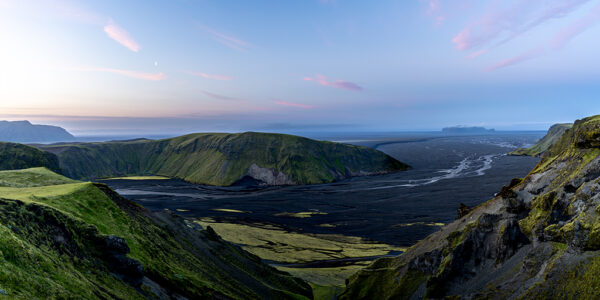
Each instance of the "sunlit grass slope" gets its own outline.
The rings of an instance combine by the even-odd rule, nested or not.
[[[44,169],[30,169],[0,173],[0,289],[6,292],[8,297],[26,299],[70,298],[85,299],[133,299],[183,296],[190,299],[213,298],[254,299],[311,298],[311,289],[307,284],[261,263],[259,258],[223,240],[211,230],[202,230],[167,212],[155,214],[134,203],[122,198],[104,185],[73,181]],[[125,244],[117,237],[124,238]]]
[[[15,187],[19,188],[28,187],[45,186],[72,183],[76,183],[76,181],[55,173],[43,167],[35,168],[16,170],[0,171],[0,187]]]
[[[289,135],[247,132],[236,134],[214,133],[193,134],[174,138],[154,141],[148,140],[44,146],[43,149],[56,154],[59,158],[62,171],[68,177],[79,179],[90,179],[127,176],[158,175],[183,179],[190,182],[224,186],[231,185],[248,175],[252,165],[259,167],[257,172],[267,172],[266,176],[280,178],[272,181],[288,184],[304,184],[323,183],[358,175],[379,174],[408,169],[406,165],[379,151],[369,148],[329,142],[325,142]]]

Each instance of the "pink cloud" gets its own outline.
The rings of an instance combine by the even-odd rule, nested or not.
[[[362,91],[363,88],[356,84],[355,83],[341,80],[329,81],[325,76],[318,74],[313,77],[304,77],[305,82],[306,81],[311,81],[315,82],[320,85],[325,86],[333,87],[335,88],[354,91]]]
[[[131,37],[127,31],[120,27],[111,19],[110,19],[108,23],[104,28],[104,32],[111,38],[130,50],[134,52],[138,52],[140,48],[139,44]]]
[[[116,69],[112,68],[96,67],[84,67],[80,68],[68,68],[68,69],[77,71],[92,72],[103,72],[117,74],[129,77],[143,80],[156,81],[164,80],[168,77],[164,73],[158,72],[160,73],[148,73],[129,70]]]
[[[242,101],[239,99],[235,98],[221,95],[212,93],[207,91],[200,91],[205,95],[217,100],[232,101]]]
[[[506,43],[518,37],[536,27],[550,20],[564,17],[568,15],[576,9],[590,0],[576,0],[554,1],[546,2],[542,1],[519,0],[512,2],[507,6],[502,6],[501,2],[497,2],[484,14],[476,20],[461,30],[452,40],[458,50],[472,50],[479,47],[488,46],[496,47]]]
[[[224,34],[213,29],[205,26],[199,25],[199,28],[208,33],[217,41],[226,46],[238,51],[243,52],[247,51],[248,47],[249,48],[253,46],[251,44],[240,39],[229,35]]]
[[[291,107],[306,109],[312,109],[316,107],[317,106],[303,104],[287,102],[288,101],[276,100],[275,99],[274,103],[279,105]]]
[[[224,75],[212,74],[203,73],[203,72],[188,71],[186,73],[193,76],[197,76],[202,77],[208,79],[219,80],[226,81],[234,79],[232,78],[234,77]]]
[[[533,49],[509,59],[499,62],[487,69],[491,71],[517,64],[540,56],[546,53],[551,49],[555,49],[563,47],[575,37],[600,21],[600,5],[597,5],[586,15],[575,21],[565,28],[557,33],[551,41]]]

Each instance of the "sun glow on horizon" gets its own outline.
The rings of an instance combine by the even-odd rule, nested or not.
[[[513,0],[502,3],[470,0],[454,6],[448,0],[365,3],[309,1],[257,7],[241,1],[228,3],[164,3],[145,6],[141,13],[132,13],[138,8],[135,3],[58,0],[44,2],[4,0],[0,2],[0,116],[5,119],[88,120],[95,118],[186,118],[209,119],[223,127],[245,128],[248,119],[262,126],[281,123],[303,126],[314,124],[400,130],[436,128],[454,124],[522,124],[529,121],[540,124],[585,116],[600,108],[595,96],[600,90],[589,79],[597,75],[600,64],[595,58],[600,30],[600,0],[553,2]],[[510,106],[525,105],[523,111],[507,113]],[[258,21],[251,16],[260,10],[266,17]],[[567,104],[566,97],[583,103],[576,106]],[[549,102],[555,105],[536,113]],[[531,125],[522,128],[542,128],[546,125]]]

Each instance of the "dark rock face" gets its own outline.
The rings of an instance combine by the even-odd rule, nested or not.
[[[109,265],[109,269],[121,277],[125,281],[136,287],[140,286],[144,277],[143,266],[139,261],[129,258],[126,255],[130,252],[130,248],[124,239],[110,235],[101,240],[99,248]]]
[[[47,142],[54,142],[73,141],[75,138],[63,128],[55,126],[43,125],[34,125],[27,121],[17,121],[13,122],[5,121],[0,121],[0,141],[11,142],[29,143],[40,142],[42,143]]]
[[[463,203],[460,203],[460,205],[458,209],[457,210],[457,218],[455,219],[459,219],[463,217],[468,214],[471,210],[471,208]]]

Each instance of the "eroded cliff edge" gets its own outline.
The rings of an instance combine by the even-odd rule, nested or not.
[[[576,121],[572,129],[568,129],[554,145],[549,148],[533,171],[523,179],[515,179],[501,190],[496,197],[477,207],[463,217],[448,225],[415,245],[399,257],[380,259],[348,280],[347,288],[341,296],[342,299],[410,299],[456,297],[460,299],[524,299],[573,298],[590,299],[598,296],[600,291],[600,115]]]

